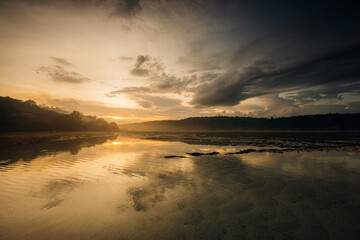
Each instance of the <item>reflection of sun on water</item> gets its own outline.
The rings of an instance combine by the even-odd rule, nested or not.
[[[108,142],[103,144],[104,146],[121,145],[139,145],[139,144],[151,146],[156,146],[171,145],[171,143],[163,141],[155,140],[151,140],[147,139],[143,140],[144,139],[139,139],[123,138],[119,137],[114,141]]]

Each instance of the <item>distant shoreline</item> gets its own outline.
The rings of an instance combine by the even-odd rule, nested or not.
[[[159,130],[153,131],[155,130],[127,130],[121,129],[117,132],[120,133],[311,133],[315,132],[328,133],[360,133],[360,130],[357,129],[353,130],[243,130],[239,129],[229,130],[223,130],[219,129],[211,130],[182,130],[184,131],[178,130]]]
[[[308,115],[287,117],[271,118],[234,117],[216,116],[218,117],[192,117],[179,120],[171,120],[151,121],[139,123],[134,123],[118,125],[119,131],[170,132],[253,132],[264,131],[268,132],[283,131],[304,131],[308,132],[315,131],[327,131],[331,132],[336,131],[360,131],[360,113],[354,114],[328,114]]]

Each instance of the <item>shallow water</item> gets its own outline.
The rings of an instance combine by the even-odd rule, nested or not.
[[[112,139],[64,141],[41,144],[32,144],[2,148],[0,156],[0,239],[199,239],[359,239],[360,195],[360,154],[356,151],[291,151],[282,153],[256,152],[246,154],[226,155],[253,146],[233,146],[191,145],[184,143],[146,140],[122,137]],[[217,151],[219,155],[189,156],[186,152],[198,152],[205,153]],[[165,158],[170,155],[185,157]]]

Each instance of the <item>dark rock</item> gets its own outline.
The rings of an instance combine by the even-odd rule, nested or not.
[[[238,152],[235,152],[231,153],[233,152],[227,153],[228,155],[239,154],[245,154],[253,152],[254,152],[258,151],[254,149],[244,149],[246,150],[242,150]]]
[[[164,156],[164,158],[187,158],[185,156],[171,155],[167,155],[169,156]]]
[[[203,153],[197,152],[193,152],[191,153],[187,153],[188,155],[195,156],[210,155],[217,155],[220,153],[218,152]]]

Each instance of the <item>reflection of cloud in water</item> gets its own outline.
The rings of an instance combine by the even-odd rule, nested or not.
[[[50,201],[41,208],[43,209],[50,209],[57,206],[63,202],[65,200],[63,199],[55,199]]]
[[[254,167],[269,168],[273,169],[275,171],[279,171],[284,174],[301,175],[314,178],[315,177],[330,177],[345,178],[350,175],[354,176],[360,173],[360,163],[355,159],[354,154],[343,152],[332,151],[328,153],[316,152],[311,152],[304,154],[296,152],[293,152],[285,154],[262,154],[242,155],[241,158],[243,162]]]
[[[127,191],[131,203],[128,208],[132,207],[135,212],[142,212],[147,215],[133,215],[130,209],[125,210],[124,204],[122,214],[128,214],[138,224],[153,220],[153,225],[145,227],[142,232],[135,232],[138,225],[130,221],[129,225],[134,224],[134,230],[129,230],[135,239],[148,238],[161,231],[165,238],[178,239],[182,237],[194,239],[268,239],[274,236],[286,239],[298,238],[303,239],[314,237],[318,239],[326,239],[330,236],[335,238],[345,230],[349,236],[354,236],[355,232],[352,226],[356,221],[353,214],[343,214],[354,207],[358,208],[359,204],[350,200],[359,196],[353,191],[359,188],[359,184],[348,179],[313,179],[306,176],[299,176],[285,175],[270,168],[256,168],[243,162],[240,157],[228,156],[208,156],[200,158],[193,158],[193,171],[165,171],[152,169],[152,172],[147,172],[146,179],[138,186],[130,187]],[[131,234],[124,230],[123,235]],[[180,235],[174,234],[173,230]]]
[[[108,165],[107,165],[103,167],[108,170],[111,173],[117,175],[125,175],[129,177],[141,177],[146,176],[146,172],[144,171],[139,170],[130,168],[116,167],[118,166]]]
[[[55,180],[51,181],[46,184],[37,192],[33,192],[29,193],[34,197],[44,198],[47,199],[47,203],[41,208],[44,209],[49,209],[57,206],[64,201],[63,197],[68,193],[81,186],[85,183],[84,182],[76,178],[66,178],[68,179],[63,179]]]
[[[133,187],[128,190],[128,194],[132,201],[134,210],[137,211],[145,211],[149,209],[154,207],[156,203],[161,201],[165,199],[165,192],[170,189],[172,189],[178,185],[184,184],[184,180],[185,174],[180,171],[175,172],[171,172],[149,173],[148,176],[148,180],[149,184],[142,187]]]
[[[154,207],[155,203],[160,201],[164,199],[164,190],[160,188],[146,189],[137,188],[133,188],[128,191],[128,193],[132,200],[134,209],[136,211],[145,211],[150,207]]]

